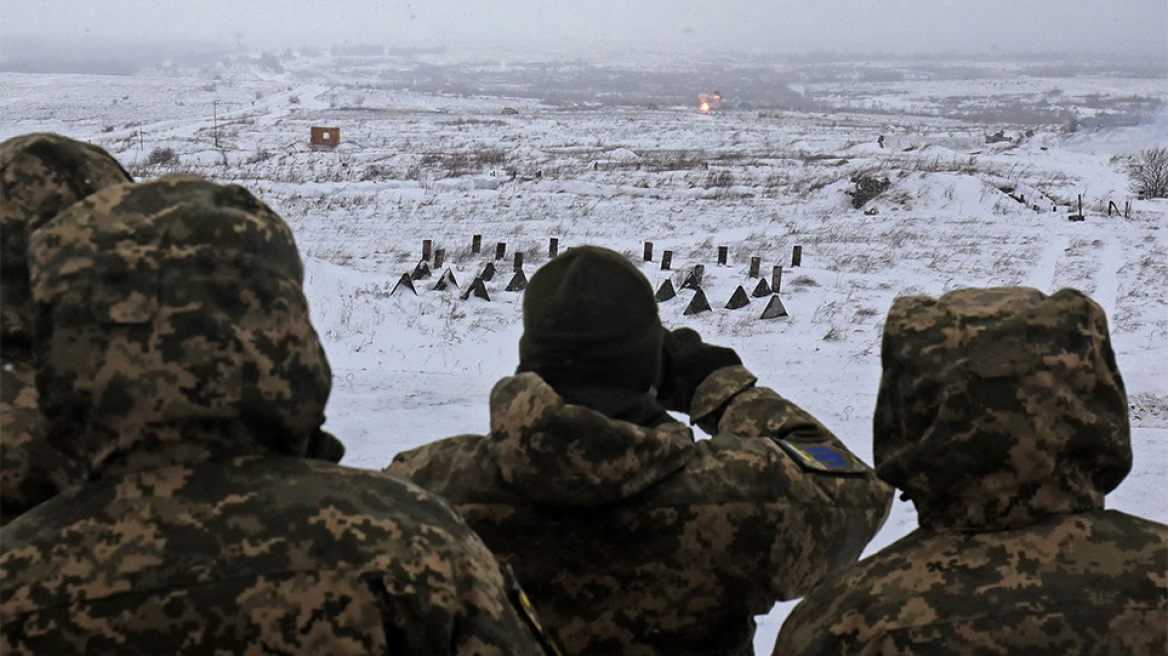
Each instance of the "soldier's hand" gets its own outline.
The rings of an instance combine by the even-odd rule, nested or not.
[[[656,387],[658,400],[666,409],[688,413],[695,390],[711,373],[723,367],[742,364],[741,359],[732,349],[704,343],[697,332],[688,328],[680,328],[673,331],[665,330],[663,344],[661,373]]]

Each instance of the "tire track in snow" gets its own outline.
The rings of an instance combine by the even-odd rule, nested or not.
[[[1123,246],[1120,241],[1118,236],[1111,236],[1106,239],[1095,278],[1095,290],[1092,297],[1105,311],[1109,318],[1115,318],[1117,301],[1119,294],[1119,270],[1124,264]]]
[[[1069,235],[1060,232],[1050,234],[1048,243],[1044,247],[1032,272],[1030,285],[1045,293],[1052,293],[1055,275],[1059,261],[1065,254],[1069,241]]]

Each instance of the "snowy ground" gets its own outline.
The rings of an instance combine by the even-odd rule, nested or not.
[[[533,97],[407,91],[398,74],[390,85],[373,65],[352,73],[323,59],[276,74],[248,66],[125,77],[0,73],[0,139],[32,131],[56,131],[105,146],[141,178],[179,170],[246,185],[290,221],[306,259],[308,295],[335,374],[327,427],[347,444],[346,464],[380,469],[402,450],[448,435],[487,430],[487,392],[516,366],[521,294],[507,291],[515,251],[523,252],[528,276],[546,259],[550,237],[564,247],[590,242],[622,250],[641,263],[644,241],[654,242],[653,260],[642,267],[655,286],[701,263],[712,312],[683,318],[691,290],[659,307],[667,326],[692,325],[710,342],[733,346],[762,381],[817,415],[856,451],[870,459],[870,425],[880,372],[879,345],[884,313],[898,295],[940,293],[964,286],[1027,285],[1049,292],[1071,285],[1089,293],[1106,309],[1131,402],[1136,465],[1125,483],[1109,497],[1109,506],[1167,522],[1163,492],[1168,472],[1168,201],[1137,201],[1128,190],[1123,157],[1142,148],[1168,145],[1168,123],[1145,116],[1138,126],[1065,131],[1065,124],[999,121],[972,122],[969,105],[1019,109],[1052,102],[1084,122],[1133,103],[1145,108],[1168,99],[1165,79],[1082,76],[1049,80],[1005,68],[976,80],[910,75],[888,82],[809,82],[800,89],[821,104],[800,110],[761,106],[707,115],[686,104],[552,104]],[[751,257],[760,257],[762,277],[783,266],[781,297],[790,317],[761,321],[764,298],[736,311],[722,307],[739,284],[751,293],[758,281],[747,276]],[[435,277],[417,281],[417,293],[391,293],[400,276],[418,264],[424,238],[443,250],[461,290],[433,292]],[[458,297],[493,257],[497,242],[507,243],[486,301]],[[900,502],[869,550],[877,550],[915,527],[912,507]],[[889,189],[858,211],[848,195],[855,174],[889,179]],[[341,127],[343,144],[333,151],[314,151],[306,144],[311,125]],[[767,654],[789,603],[760,618],[756,647]],[[177,160],[149,165],[153,150],[172,148]],[[1130,217],[1107,216],[1109,201],[1131,206]],[[1011,141],[987,146],[984,137],[1001,129]],[[664,250],[674,251],[672,272],[659,267]],[[1086,219],[1069,222],[1081,194]],[[802,246],[802,265],[790,266],[795,245]],[[472,235],[482,235],[482,253],[471,253]],[[728,247],[728,264],[717,264],[718,246]]]

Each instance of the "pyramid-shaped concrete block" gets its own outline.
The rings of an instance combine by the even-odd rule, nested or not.
[[[411,293],[416,296],[417,293],[410,275],[411,274],[403,273],[399,280],[391,291],[389,296],[395,296],[408,290]]]
[[[683,315],[693,315],[712,310],[702,289],[698,288],[695,295],[683,313]]]
[[[488,292],[482,279],[477,277],[468,288],[461,296],[461,300],[467,300],[472,296],[489,302],[490,298]]]
[[[449,289],[457,289],[459,286],[451,269],[447,267],[437,282],[433,285],[431,289],[437,291],[441,291]]]
[[[522,291],[527,287],[528,281],[522,269],[517,269],[505,289],[505,291],[512,292]]]
[[[655,294],[655,300],[660,303],[672,299],[677,296],[671,280],[667,277]]]
[[[777,294],[772,296],[760,318],[763,319],[771,319],[789,316],[778,295]]]
[[[772,291],[769,284],[766,279],[760,279],[753,292],[752,297],[759,298],[771,295]]]
[[[749,298],[743,286],[739,285],[725,306],[726,309],[739,309],[750,304]]]
[[[493,262],[488,262],[479,277],[482,281],[491,281],[496,274],[496,270]]]
[[[428,265],[425,261],[420,261],[411,274],[411,278],[414,280],[419,280],[431,277],[431,271]]]
[[[690,271],[681,285],[680,284],[680,289],[689,289],[700,290],[701,282],[695,271]]]

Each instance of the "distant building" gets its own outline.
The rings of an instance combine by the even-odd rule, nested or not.
[[[333,148],[340,144],[340,129],[333,127],[320,127],[312,126],[311,131],[310,144],[315,148]]]

